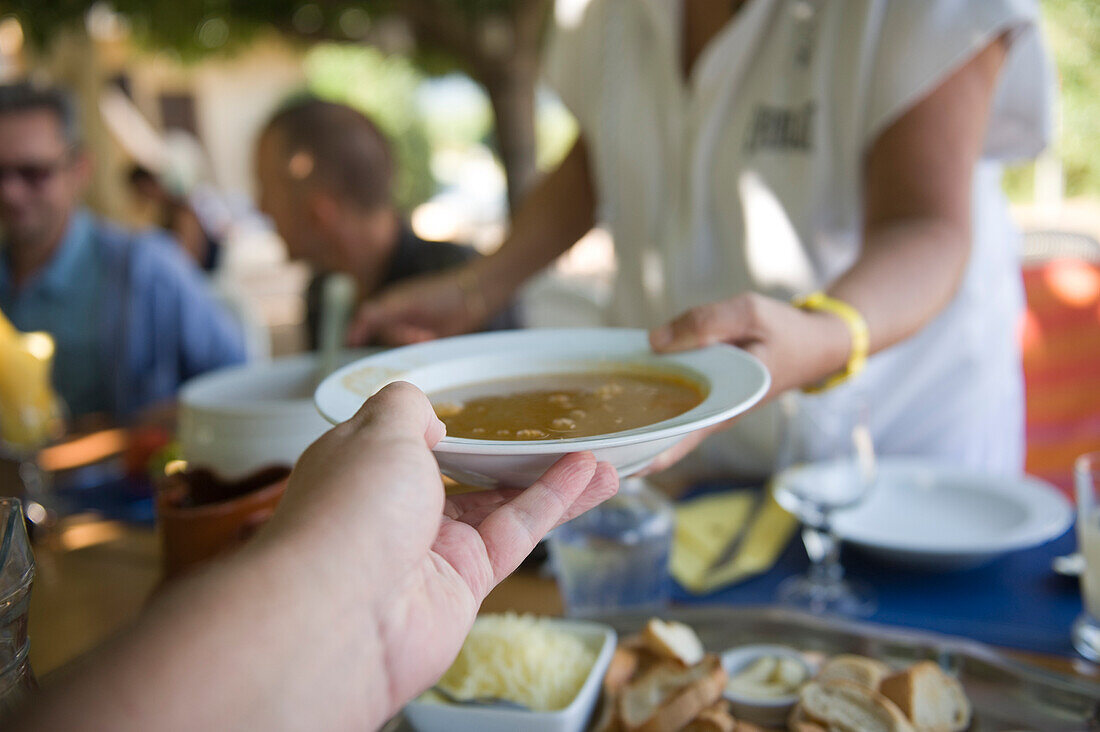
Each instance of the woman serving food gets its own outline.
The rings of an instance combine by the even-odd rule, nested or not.
[[[773,375],[772,395],[794,388],[824,389],[821,401],[843,403],[858,389],[873,406],[872,427],[879,452],[931,456],[987,471],[1019,472],[1023,458],[1022,378],[1014,331],[1022,302],[1015,234],[999,189],[1000,161],[1035,155],[1047,135],[1047,65],[1037,34],[1037,5],[1009,0],[902,3],[885,0],[751,0],[731,3],[592,0],[571,17],[561,16],[545,61],[548,78],[580,122],[581,137],[560,166],[539,184],[516,214],[510,236],[497,254],[453,272],[396,286],[363,306],[351,333],[353,341],[410,342],[471,331],[506,304],[519,287],[599,221],[613,234],[620,271],[606,320],[613,325],[652,328],[653,348],[669,352],[722,341],[743,347],[764,360]],[[703,446],[711,465],[748,477],[773,470],[778,413],[762,408]],[[694,446],[685,441],[662,465]]]

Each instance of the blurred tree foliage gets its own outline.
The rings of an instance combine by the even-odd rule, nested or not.
[[[136,37],[157,48],[173,48],[185,58],[234,48],[260,28],[273,27],[290,36],[314,41],[339,40],[392,45],[393,38],[401,35],[388,20],[399,20],[415,42],[410,50],[421,68],[433,74],[458,69],[482,84],[490,98],[494,123],[494,141],[506,172],[511,206],[532,181],[536,170],[535,94],[542,37],[553,0],[112,0],[108,5],[128,20]],[[88,12],[105,0],[0,0],[0,14],[16,14],[31,42],[46,43],[62,28],[83,22]]]
[[[408,211],[429,198],[435,189],[430,166],[431,151],[424,121],[417,112],[415,92],[423,76],[405,57],[384,54],[376,49],[359,45],[326,43],[311,49],[305,60],[305,69],[310,91],[321,97],[353,106],[368,115],[392,141],[399,171],[395,186],[395,196],[398,206]]]
[[[1100,196],[1100,3],[1095,0],[1043,0],[1044,34],[1057,66],[1060,85],[1060,112],[1053,150],[1063,166],[1066,196]],[[1034,164],[1013,167],[1006,175],[1005,188],[1014,200],[1029,200],[1033,194]]]

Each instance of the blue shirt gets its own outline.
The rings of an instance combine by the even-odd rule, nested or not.
[[[7,260],[0,256],[0,307],[20,331],[42,330],[53,334],[57,345],[53,375],[54,385],[74,416],[104,411],[122,419],[156,402],[172,398],[183,381],[202,372],[245,361],[244,339],[239,324],[215,302],[201,273],[165,233],[156,231],[130,232],[99,221],[83,210],[74,214],[59,249],[44,269],[18,290],[13,285]]]
[[[74,216],[58,251],[45,268],[17,291],[12,281],[7,261],[0,262],[0,308],[21,331],[47,331],[55,338],[56,348],[52,377],[54,385],[74,414],[108,411],[111,407],[102,388],[103,378],[100,367],[97,333],[99,294],[102,283],[101,263],[95,256],[93,219],[83,211]]]

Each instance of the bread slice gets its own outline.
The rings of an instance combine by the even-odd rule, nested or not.
[[[895,703],[910,720],[919,732],[958,732],[967,728],[970,724],[971,706],[959,682],[947,674],[933,661],[925,661],[916,664],[904,671],[893,675],[883,680],[880,686],[880,692]]]
[[[825,727],[808,718],[801,704],[796,704],[789,715],[787,727],[789,732],[829,732]]]
[[[843,654],[830,658],[818,673],[816,680],[822,681],[841,680],[846,680],[877,691],[882,680],[891,674],[891,669],[885,664],[875,659],[857,655]]]
[[[602,686],[606,694],[617,694],[630,680],[638,669],[640,659],[637,651],[620,646],[616,648],[604,677]]]
[[[914,732],[914,728],[901,710],[890,700],[873,690],[846,680],[812,681],[801,688],[799,706],[807,721],[815,722],[832,732]]]
[[[642,640],[646,648],[658,655],[677,660],[685,666],[693,666],[701,661],[704,655],[703,645],[694,630],[688,625],[673,621],[667,622],[653,617],[647,623],[642,633]]]
[[[627,685],[619,697],[618,715],[624,730],[628,732],[662,732],[681,729],[721,698],[727,676],[717,656],[707,654],[700,663],[686,669],[678,662],[669,661],[654,667]]]
[[[605,692],[601,697],[599,708],[594,721],[590,728],[590,732],[621,732],[622,728],[618,716],[618,699],[617,695]]]
[[[698,716],[684,728],[684,732],[738,732],[738,723],[730,713],[728,701],[720,698],[718,701],[700,712]]]

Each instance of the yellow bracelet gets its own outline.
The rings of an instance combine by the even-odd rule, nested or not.
[[[831,313],[839,317],[848,327],[851,339],[851,349],[845,368],[841,371],[826,378],[817,384],[802,387],[805,393],[818,393],[833,388],[860,373],[866,365],[870,343],[868,326],[861,313],[849,304],[818,291],[792,300],[793,305],[801,309]]]

